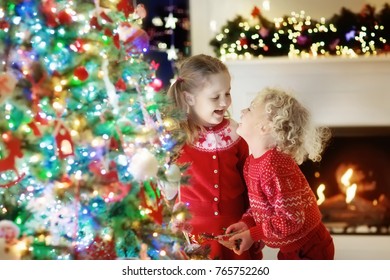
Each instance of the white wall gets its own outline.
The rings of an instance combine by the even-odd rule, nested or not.
[[[339,14],[342,7],[347,8],[354,12],[359,12],[366,3],[376,7],[377,11],[383,8],[384,3],[390,3],[390,0],[309,0],[269,0],[270,4],[270,10],[265,12],[262,8],[263,0],[190,0],[191,39],[192,43],[192,54],[197,54],[202,53],[214,55],[213,51],[209,45],[209,41],[219,32],[221,27],[229,20],[233,19],[237,15],[241,15],[249,19],[252,10],[255,5],[261,9],[264,16],[270,20],[276,17],[279,17],[303,10],[314,19],[319,19],[322,17],[329,18],[335,14]]]
[[[268,58],[257,60],[234,60],[226,62],[232,77],[231,87],[232,101],[231,112],[234,119],[239,120],[241,110],[249,106],[250,102],[261,89],[268,86],[276,86],[290,91],[311,111],[315,124],[335,127],[352,126],[390,126],[390,56],[379,56],[377,57],[365,57],[349,58],[333,57],[309,59],[290,59],[286,57]]]

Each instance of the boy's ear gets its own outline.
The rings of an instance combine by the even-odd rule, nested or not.
[[[188,105],[193,106],[195,103],[195,99],[193,95],[193,94],[190,93],[186,91],[184,92],[185,96],[185,99]]]
[[[261,123],[259,124],[260,126],[260,130],[262,133],[263,134],[269,134],[271,131],[271,127],[269,123]]]

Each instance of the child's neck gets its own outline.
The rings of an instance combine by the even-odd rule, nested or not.
[[[252,149],[250,146],[250,151],[254,158],[258,158],[262,156],[264,154],[269,150],[271,149],[269,148],[262,148],[256,147]]]
[[[262,137],[261,140],[258,139],[252,143],[248,143],[249,148],[254,158],[258,158],[271,149],[274,148],[276,144],[274,140],[270,137]]]

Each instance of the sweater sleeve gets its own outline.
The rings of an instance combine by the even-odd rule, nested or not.
[[[241,221],[245,223],[248,227],[249,228],[255,227],[256,226],[256,222],[254,220],[252,215],[252,211],[251,208],[249,208],[246,213],[244,213],[241,219]]]
[[[262,222],[256,226],[251,228],[250,231],[251,235],[254,240],[281,240],[287,238],[300,230],[304,226],[305,220],[305,207],[307,207],[305,200],[305,194],[302,187],[303,182],[296,169],[291,166],[282,166],[274,165],[270,167],[269,177],[264,182],[262,188],[266,196],[269,203],[269,208],[262,213],[256,213],[262,216]]]
[[[238,170],[242,171],[244,167],[245,162],[249,154],[249,149],[247,144],[244,139],[243,140],[240,136],[240,140],[238,146],[238,165],[237,163]]]

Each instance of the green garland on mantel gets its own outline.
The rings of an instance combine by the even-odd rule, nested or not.
[[[390,7],[387,2],[380,11],[376,12],[375,7],[365,4],[359,13],[354,13],[348,9],[343,7],[340,12],[329,19],[314,20],[303,11],[276,19],[272,22],[262,15],[261,10],[255,6],[252,11],[250,19],[239,16],[228,22],[221,28],[221,32],[209,42],[217,56],[224,59],[237,59],[258,58],[270,56],[310,57],[317,56],[344,56],[377,55],[390,52]]]

